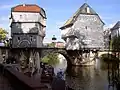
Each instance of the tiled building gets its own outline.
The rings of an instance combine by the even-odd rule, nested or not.
[[[13,48],[22,47],[41,47],[43,42],[44,37],[45,37],[46,21],[46,14],[43,8],[39,7],[38,5],[32,4],[24,4],[22,5],[18,5],[12,8],[11,10],[10,25],[11,29],[12,45]]]
[[[116,35],[117,37],[120,36],[120,21],[118,21],[111,29],[111,39],[113,39]]]
[[[62,37],[62,38],[65,42],[65,46],[67,50],[78,50],[82,48],[102,48],[103,50],[104,46],[104,38],[103,34],[104,36],[103,29],[104,23],[100,18],[98,14],[86,3],[84,3],[75,13],[71,18],[67,20],[65,24],[59,29],[61,29]]]

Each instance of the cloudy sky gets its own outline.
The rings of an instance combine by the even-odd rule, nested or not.
[[[50,40],[51,40],[52,36],[55,34],[59,41],[61,39],[59,27],[63,25],[63,24],[68,18],[72,16],[72,15],[86,0],[1,0],[0,3],[0,27],[7,29],[9,32],[9,21],[8,17],[10,16],[10,12],[11,8],[12,7],[16,5],[25,3],[28,4],[36,4],[45,9],[47,16],[47,21],[46,38]],[[119,19],[120,21],[120,9],[119,4],[120,6],[120,0],[87,0],[88,3],[99,15],[104,22],[105,22],[106,26],[111,26],[117,22]]]

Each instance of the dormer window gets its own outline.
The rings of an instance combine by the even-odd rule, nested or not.
[[[89,13],[90,13],[90,8],[88,7],[86,7],[86,12]]]

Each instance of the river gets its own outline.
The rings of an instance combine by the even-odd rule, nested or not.
[[[113,90],[113,88],[112,87],[108,89],[108,78],[107,80],[108,75],[107,68],[106,69],[107,65],[104,65],[104,68],[102,64],[105,62],[101,62],[98,58],[98,60],[96,60],[96,64],[94,66],[90,66],[86,67],[87,66],[81,67],[67,67],[67,62],[64,58],[63,60],[60,60],[60,63],[54,66],[54,69],[55,75],[61,68],[64,72],[65,70],[65,76],[66,84],[70,87],[75,90]],[[116,90],[115,88],[114,90]]]

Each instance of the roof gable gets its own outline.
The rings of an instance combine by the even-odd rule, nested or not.
[[[110,29],[113,30],[119,28],[120,28],[120,21],[118,21],[113,27],[113,28]]]
[[[59,29],[61,29],[67,26],[71,25],[75,22],[77,18],[80,14],[93,15],[98,15],[87,3],[84,3],[73,15],[70,19],[68,19],[64,25]],[[105,23],[100,19],[103,24]],[[101,18],[99,16],[97,17]]]

